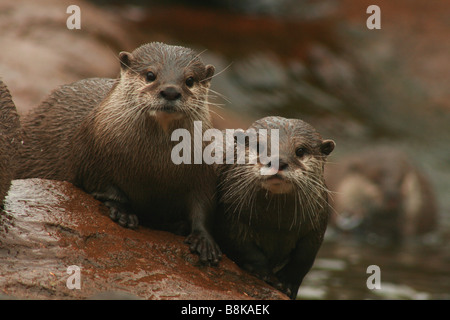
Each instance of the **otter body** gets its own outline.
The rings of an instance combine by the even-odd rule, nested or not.
[[[304,277],[311,267],[322,242],[328,220],[327,190],[323,180],[323,172],[326,156],[334,150],[335,143],[331,140],[323,140],[311,126],[301,120],[276,117],[267,117],[253,123],[249,129],[279,129],[279,147],[278,170],[272,175],[261,175],[261,168],[265,166],[258,161],[257,164],[224,164],[219,167],[220,178],[219,191],[219,212],[215,229],[219,243],[223,251],[239,265],[295,298],[299,287]],[[247,153],[250,146],[246,146]]]
[[[15,158],[17,150],[20,145],[21,139],[20,122],[18,114],[7,86],[0,79],[0,207],[1,207],[4,199],[10,187],[11,181],[14,177],[15,165]]]
[[[352,233],[366,240],[382,242],[400,242],[405,239],[431,232],[437,227],[437,209],[436,200],[430,183],[420,169],[410,161],[406,154],[394,148],[384,147],[374,147],[374,148],[350,155],[340,161],[341,165],[337,166],[326,175],[332,190],[336,192],[332,200],[332,204],[336,212],[332,219],[333,225],[340,230]]]
[[[216,180],[213,168],[206,165],[175,165],[171,159],[171,151],[176,142],[171,141],[172,130],[183,128],[193,133],[194,121],[201,121],[205,130],[211,126],[207,99],[208,89],[215,68],[209,65],[205,66],[194,52],[187,48],[156,43],[142,45],[131,53],[124,52],[120,53],[121,73],[117,79],[87,79],[59,88],[24,120],[24,128],[27,135],[26,145],[21,158],[18,178],[36,177],[70,181],[109,206],[111,218],[126,227],[135,228],[139,221],[151,227],[187,235],[192,250],[200,254],[201,260],[216,263],[220,258],[220,251],[208,231],[210,220],[215,204],[214,196]]]

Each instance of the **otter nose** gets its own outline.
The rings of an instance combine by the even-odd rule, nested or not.
[[[279,171],[282,171],[288,168],[288,163],[284,162],[283,160],[279,160]]]
[[[177,99],[181,98],[181,92],[176,87],[172,86],[167,86],[169,87],[165,87],[162,91],[161,89],[160,94],[164,99],[171,101],[177,100]]]
[[[278,171],[283,171],[288,168],[288,163],[284,161],[281,159],[279,159],[278,162]],[[272,165],[272,162],[270,162],[266,165],[269,167],[273,166]]]

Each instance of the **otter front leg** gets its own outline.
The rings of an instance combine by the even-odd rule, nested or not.
[[[205,202],[205,200],[201,201],[199,200],[192,203],[190,216],[191,224],[191,232],[185,240],[185,243],[189,244],[190,251],[198,254],[202,263],[209,263],[213,265],[217,265],[223,255],[219,247],[216,243],[208,230],[210,230],[209,225],[213,211],[211,205],[200,205],[211,202],[209,200]]]
[[[104,192],[94,192],[90,193],[98,200],[101,201],[109,208],[110,212],[110,218],[115,221],[121,226],[133,229],[137,228],[139,223],[136,215],[132,213],[130,208],[128,199],[122,191],[116,187],[111,186]]]
[[[278,278],[274,274],[269,266],[269,262],[267,257],[255,243],[249,241],[241,244],[236,244],[235,252],[237,252],[237,256],[236,261],[241,267],[280,291],[282,291],[283,285]]]
[[[276,274],[283,284],[283,291],[292,299],[296,299],[299,288],[305,276],[309,271],[313,264],[323,239],[323,235],[319,235],[312,233],[299,240],[296,247],[291,255],[291,258],[287,265],[285,266]]]

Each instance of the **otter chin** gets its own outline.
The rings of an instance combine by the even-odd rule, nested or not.
[[[239,163],[219,165],[219,180],[218,193],[219,203],[214,232],[223,252],[242,267],[294,298],[304,277],[311,267],[323,240],[328,220],[328,190],[324,181],[324,166],[328,155],[333,151],[335,144],[333,140],[324,140],[313,127],[299,119],[287,119],[280,117],[267,117],[254,122],[248,130],[267,132],[272,144],[265,146],[259,142],[256,163],[248,161]],[[245,147],[247,161],[253,159],[255,154],[250,138]],[[264,161],[263,151],[271,155],[268,161]],[[276,129],[278,141],[273,139],[272,129]],[[271,154],[271,150],[278,150],[277,154]],[[272,143],[278,143],[277,149]],[[236,151],[239,145],[235,144]]]
[[[187,116],[178,109],[171,106],[167,106],[154,111],[153,112],[152,114],[164,132],[169,133],[171,133],[171,129],[172,125],[175,121],[181,120]]]
[[[277,173],[277,174],[271,176],[264,179],[261,183],[261,187],[266,190],[273,194],[287,194],[293,192],[293,185],[288,179]]]

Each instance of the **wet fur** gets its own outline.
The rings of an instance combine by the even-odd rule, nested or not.
[[[317,252],[322,242],[328,219],[328,190],[324,183],[323,173],[326,156],[321,150],[323,141],[319,134],[309,125],[300,120],[277,117],[268,117],[257,121],[250,127],[256,129],[280,129],[280,157],[290,165],[285,174],[286,179],[292,183],[292,188],[288,193],[275,194],[262,187],[261,183],[265,178],[259,174],[260,165],[244,164],[222,165],[218,168],[220,173],[219,196],[220,203],[218,221],[215,225],[219,243],[224,251],[228,255],[241,266],[259,276],[268,282],[289,294],[294,299],[303,278],[312,266]],[[296,145],[303,145],[311,152],[300,163],[295,156]]]
[[[208,260],[216,263],[221,254],[209,233],[210,216],[214,210],[216,177],[212,167],[205,165],[175,165],[171,160],[171,150],[178,142],[171,142],[171,131],[183,127],[193,133],[193,120],[202,121],[204,131],[211,126],[207,99],[209,84],[214,68],[203,64],[195,53],[187,48],[167,45],[160,43],[151,43],[138,48],[131,53],[120,53],[121,73],[117,79],[86,79],[57,89],[36,109],[24,119],[24,126],[27,134],[25,147],[21,155],[20,168],[17,178],[36,177],[70,181],[106,204],[121,224],[135,227],[134,215],[138,216],[140,222],[151,227],[190,236],[192,250],[201,252],[202,261]],[[158,111],[165,106],[158,97],[159,89],[168,83],[182,83],[187,75],[194,75],[197,84],[190,90],[183,87],[182,98],[174,103],[179,112],[167,115],[167,121],[158,119]],[[147,83],[144,76],[150,69],[160,74],[156,81]]]
[[[19,117],[10,93],[7,87],[1,79],[0,81],[0,206],[1,208],[4,199],[11,185],[11,181],[14,177],[15,165],[15,160],[16,154],[21,145],[22,137]]]

